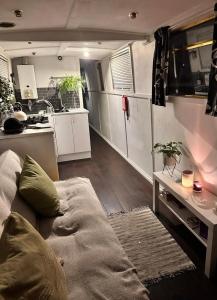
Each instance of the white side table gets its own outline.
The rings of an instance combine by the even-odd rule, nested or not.
[[[180,183],[176,183],[170,176],[161,172],[155,172],[153,175],[153,182],[154,186],[153,193],[153,209],[156,214],[159,209],[159,203],[161,201],[196,237],[206,248],[205,274],[209,278],[214,275],[216,270],[217,256],[217,213],[215,210],[215,202],[217,202],[217,197],[204,189],[201,193],[197,193],[193,192],[192,188],[187,188],[183,187]],[[199,233],[199,228],[192,228],[192,227],[187,220],[191,216],[195,216],[207,226],[208,230],[208,238],[206,239],[202,237]],[[185,208],[179,208],[173,201],[169,201],[162,197],[160,193],[160,186],[174,196]]]

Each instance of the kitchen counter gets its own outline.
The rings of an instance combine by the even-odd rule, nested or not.
[[[26,154],[30,155],[31,157],[39,163],[51,179],[55,181],[59,179],[59,176],[57,162],[57,158],[54,139],[54,132],[53,128],[45,128],[41,129],[25,129],[22,133],[16,134],[6,134],[0,129],[0,154],[9,149],[15,152],[24,159]]]
[[[49,116],[47,117],[52,116],[64,115],[73,114],[77,114],[88,113],[90,112],[86,109],[82,108],[77,108],[75,109],[71,109],[67,112],[63,111],[64,112],[59,112],[47,113],[41,114],[44,116]],[[38,116],[39,114],[40,113],[36,114],[35,113],[33,114],[28,114],[27,116],[33,117],[34,116]]]
[[[45,128],[41,129],[25,129],[22,133],[12,134],[5,134],[3,130],[1,128],[0,133],[0,140],[11,139],[21,138],[25,138],[29,136],[44,135],[42,134],[54,133],[54,132],[53,128]]]
[[[89,111],[83,108],[80,108],[76,109],[72,109],[67,112],[63,112],[53,113],[50,115],[56,115],[54,116],[58,115],[62,115],[75,114],[89,113]]]

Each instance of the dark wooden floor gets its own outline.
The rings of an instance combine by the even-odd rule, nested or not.
[[[92,155],[92,159],[86,160],[67,162],[59,164],[60,179],[65,179],[76,176],[83,176],[89,178],[100,200],[102,205],[107,213],[113,213],[121,211],[128,211],[136,207],[140,207],[146,205],[152,206],[152,186],[116,152],[95,133],[91,130]],[[203,273],[205,256],[205,250],[201,244],[183,227],[174,225],[167,219],[161,215],[159,217],[165,226],[192,260],[197,267],[196,271],[186,272],[173,278],[165,279],[158,283],[149,287],[150,293],[150,299],[155,300],[217,300],[217,279],[211,281],[207,279]]]

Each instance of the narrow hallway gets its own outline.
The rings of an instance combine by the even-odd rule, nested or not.
[[[115,213],[121,211],[128,211],[136,207],[147,205],[151,206],[152,200],[152,187],[150,183],[132,167],[115,151],[100,137],[92,130],[91,131],[92,159],[67,162],[59,164],[60,179],[65,179],[78,176],[89,178],[100,200],[102,205],[107,213]]]

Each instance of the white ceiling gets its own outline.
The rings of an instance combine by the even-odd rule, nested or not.
[[[59,56],[77,56],[83,59],[101,59],[111,54],[116,50],[123,46],[127,43],[126,41],[98,42],[33,42],[30,44],[27,42],[12,42],[0,42],[0,46],[8,57],[12,58],[24,56],[33,56],[33,52],[35,52],[37,56],[54,56],[52,55]],[[88,54],[86,53],[90,54],[88,56],[84,56]]]
[[[210,0],[132,0],[45,0],[0,0],[0,21],[8,21],[15,22],[16,26],[13,30],[17,31],[22,30],[55,29],[79,29],[83,28],[94,29],[99,29],[130,32],[145,33],[150,33],[163,24],[173,25],[171,22],[176,19],[183,18],[183,16],[187,16],[190,12],[195,14],[199,11],[204,11],[211,8],[216,1]],[[13,13],[14,8],[23,10],[23,18],[16,18]],[[128,14],[132,11],[138,12],[138,17],[134,20],[129,19]],[[3,32],[5,29],[1,29]]]
[[[84,48],[88,48],[89,58],[94,59],[100,59],[110,54],[115,50],[124,45],[135,32],[141,39],[145,39],[145,34],[151,34],[159,27],[163,25],[173,25],[199,15],[208,11],[211,11],[215,1],[211,0],[136,0],[29,0],[0,0],[0,22],[14,22],[17,26],[12,29],[4,29],[0,28],[0,39],[4,40],[0,45],[9,57],[31,56],[33,51],[39,56],[52,55],[71,56],[75,55],[84,58]],[[16,9],[23,9],[23,18],[16,18],[12,11]],[[133,11],[139,12],[136,20],[131,20],[127,15]],[[20,40],[25,42],[6,42],[6,40]],[[26,42],[27,36],[32,42],[31,46]],[[112,34],[114,38],[116,34],[115,42],[111,42],[112,38]],[[103,44],[98,45],[99,36]],[[64,42],[67,41],[77,40],[82,42]],[[56,39],[63,42],[54,42]],[[87,34],[82,35],[82,30]],[[98,34],[94,34],[94,29]]]

